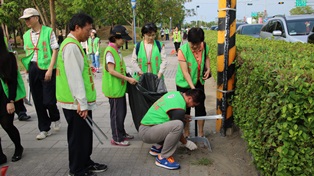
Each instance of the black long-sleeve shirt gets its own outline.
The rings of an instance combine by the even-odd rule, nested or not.
[[[0,66],[0,78],[8,85],[9,93],[7,98],[6,96],[0,98],[1,104],[4,103],[6,104],[12,100],[15,100],[16,96],[17,84],[17,64],[16,59],[13,53],[9,53],[7,57],[6,57],[0,59],[4,59],[4,60]],[[4,88],[0,88],[3,90],[1,92],[5,95],[3,89]],[[3,102],[2,101],[3,99],[5,101]]]

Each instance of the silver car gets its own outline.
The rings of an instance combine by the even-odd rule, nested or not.
[[[261,24],[246,24],[239,26],[237,29],[237,34],[252,36],[252,37],[259,38],[260,31],[263,25]]]
[[[311,30],[314,25],[314,15],[295,15],[293,16],[276,16],[272,18],[269,19],[264,25],[261,30],[260,34],[260,38],[264,38],[278,40],[283,40],[289,42],[298,42],[307,43],[308,34],[309,34]]]

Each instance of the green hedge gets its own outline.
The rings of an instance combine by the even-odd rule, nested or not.
[[[233,103],[235,123],[239,126],[243,134],[243,138],[247,141],[249,151],[252,155],[256,166],[262,175],[314,175],[314,77],[314,45],[298,43],[289,43],[281,41],[275,41],[251,38],[237,35],[237,55],[236,62],[237,70],[236,74],[237,80],[236,85],[236,89]],[[206,41],[213,46],[218,45],[214,43],[217,39],[217,33],[206,33]],[[217,67],[213,58],[211,68]],[[216,54],[210,57],[216,58]]]

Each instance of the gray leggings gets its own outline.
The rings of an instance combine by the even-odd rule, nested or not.
[[[163,142],[163,148],[161,152],[161,157],[163,158],[167,158],[173,155],[176,150],[177,146],[178,143],[183,132],[184,126],[183,122],[179,120],[171,120],[173,121],[165,122],[165,123],[153,126],[149,126],[141,125],[139,128],[139,136],[143,141],[143,142],[151,144],[158,143],[160,143],[159,144]]]

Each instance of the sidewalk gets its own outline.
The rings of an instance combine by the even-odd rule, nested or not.
[[[155,158],[148,154],[151,145],[143,143],[140,139],[134,126],[129,106],[125,123],[125,128],[128,133],[135,136],[134,140],[130,140],[131,145],[127,147],[112,146],[110,143],[111,135],[108,99],[101,93],[101,79],[102,73],[97,73],[95,79],[95,84],[97,92],[97,102],[98,108],[93,113],[93,119],[101,128],[109,138],[108,140],[103,139],[104,145],[100,144],[94,135],[93,144],[94,148],[92,158],[96,162],[108,164],[108,171],[96,175],[100,176],[105,175],[119,175],[123,176],[130,175],[134,176],[139,175],[209,175],[201,168],[204,166],[190,166],[190,162],[186,161],[181,161],[179,156],[176,160],[181,164],[181,169],[172,171],[158,167],[154,163]],[[67,176],[68,172],[68,154],[66,134],[67,125],[61,108],[59,107],[61,116],[62,126],[59,132],[55,132],[46,139],[39,141],[35,138],[38,133],[37,120],[36,113],[34,107],[26,105],[28,111],[28,115],[32,116],[31,120],[25,122],[15,119],[14,123],[19,130],[21,135],[22,144],[24,148],[23,158],[19,161],[15,163],[10,161],[14,151],[14,145],[4,130],[0,126],[0,136],[2,140],[2,145],[4,152],[8,158],[8,163],[4,164],[9,166],[7,173],[8,176]],[[165,80],[168,91],[176,90],[175,83],[175,76],[177,68],[177,57],[174,55],[168,55],[168,65],[165,74]],[[209,114],[215,114],[216,104],[216,84],[211,77],[206,83],[205,87],[207,96],[206,101],[206,109]],[[205,126],[206,136],[215,129],[215,121],[206,121]],[[166,53],[169,54],[174,47],[172,42],[165,42],[166,48]],[[129,66],[131,55],[124,57],[127,66]],[[191,125],[191,135],[194,135],[194,122]]]

